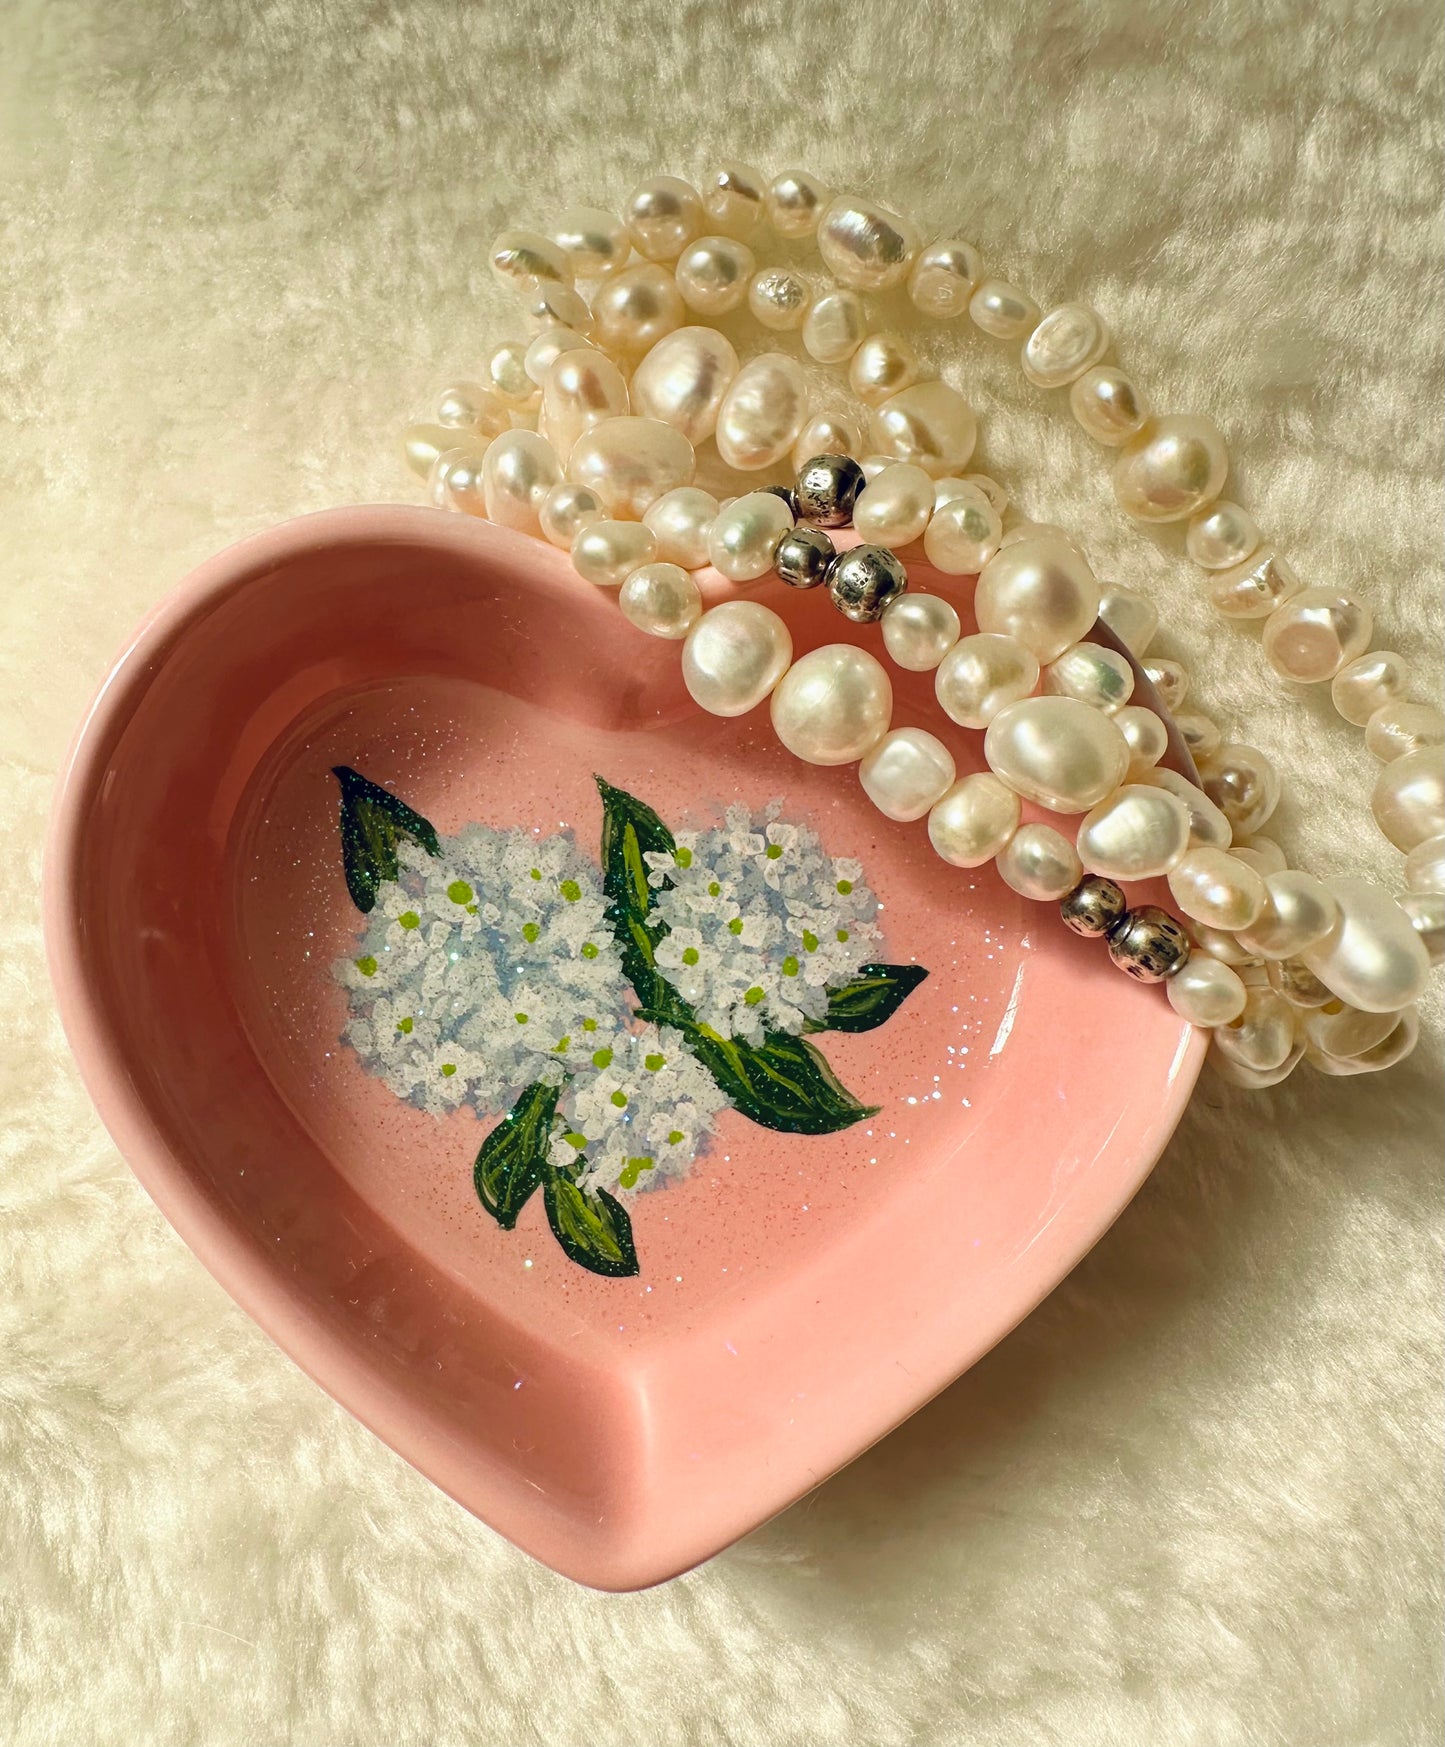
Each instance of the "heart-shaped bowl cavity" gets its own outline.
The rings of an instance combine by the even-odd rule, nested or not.
[[[690,1567],[808,1491],[932,1396],[1008,1332],[1096,1241],[1138,1187],[1177,1121],[1202,1059],[1201,1034],[987,869],[963,873],[936,858],[922,824],[893,825],[864,797],[855,770],[799,765],[775,741],[765,707],[729,721],[700,713],[680,682],[679,645],[638,635],[559,552],[491,525],[420,508],[362,508],[311,516],[246,541],[202,566],[136,634],[83,723],[57,800],[46,865],[46,933],[63,1019],[91,1093],[122,1152],[177,1230],[239,1303],[329,1392],[456,1499],[551,1567],[598,1588],[639,1588]],[[769,985],[753,1041],[741,971],[732,1030],[708,1044],[701,996],[679,958],[646,992],[625,931],[649,915],[649,821],[694,845],[691,890],[808,935],[793,983]],[[634,1000],[682,1000],[666,1027],[614,1014],[601,1029],[636,1064],[623,1117],[582,1033],[526,1107],[513,1002],[612,1001],[621,964]],[[877,645],[877,627],[851,627],[820,597],[753,585],[789,622],[798,652],[831,641]],[[939,732],[964,770],[981,767],[979,740],[942,720],[929,676],[894,671],[895,719]],[[424,1031],[453,962],[466,967],[469,1029]],[[780,1030],[778,996],[814,975],[813,949],[838,961]],[[679,1073],[674,1109],[644,1074],[643,1055]],[[868,973],[834,940],[849,919],[867,935]],[[793,905],[769,879],[773,864],[814,895]],[[695,974],[734,975],[727,942]],[[602,892],[605,826],[618,880]],[[797,1031],[822,998],[825,1030]],[[956,578],[928,584],[968,602]]]

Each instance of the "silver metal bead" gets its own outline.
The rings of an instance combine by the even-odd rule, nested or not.
[[[1129,908],[1124,892],[1115,882],[1101,876],[1088,875],[1060,901],[1060,915],[1066,926],[1076,933],[1088,938],[1102,937],[1121,921]]]
[[[1154,984],[1166,980],[1187,962],[1191,949],[1189,935],[1177,920],[1158,907],[1146,905],[1129,910],[1108,935],[1108,951],[1113,962],[1128,975],[1144,983]]]
[[[795,514],[798,520],[822,527],[844,526],[851,521],[854,502],[866,483],[863,470],[856,461],[845,455],[825,454],[811,458],[799,469],[794,494],[796,503]]]
[[[840,554],[829,569],[827,584],[832,602],[846,618],[857,623],[878,621],[887,605],[907,590],[907,574],[901,562],[885,547],[863,544]]]
[[[774,568],[779,578],[790,587],[808,589],[819,586],[827,581],[829,568],[836,558],[836,551],[830,538],[819,529],[801,525],[787,531],[781,538],[774,554]]]

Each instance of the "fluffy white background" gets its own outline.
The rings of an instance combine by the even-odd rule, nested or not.
[[[409,494],[394,458],[394,427],[505,327],[483,248],[502,220],[620,196],[640,175],[734,155],[870,186],[939,231],[959,229],[1045,301],[1081,294],[1101,307],[1160,403],[1214,414],[1229,432],[1242,489],[1309,579],[1361,587],[1376,603],[1383,640],[1432,665],[1439,660],[1440,47],[1435,5],[921,4],[794,0],[356,5],[9,0],[0,17],[0,761],[0,1100],[0,1737],[7,1743],[563,1747],[962,1747],[1398,1747],[1439,1738],[1439,1004],[1412,1063],[1378,1081],[1295,1079],[1263,1097],[1205,1082],[1154,1177],[1108,1239],[1015,1335],[929,1409],[802,1505],[690,1578],[641,1597],[604,1599],[549,1576],[448,1502],[308,1383],[228,1301],[155,1213],[100,1129],[66,1053],[44,977],[36,902],[41,831],[54,773],[84,701],[126,628],[203,555],[297,511]],[[1322,871],[1397,867],[1366,817],[1367,755],[1320,701],[1285,700],[1249,638],[1220,632],[1171,544],[1146,540],[1114,514],[1099,457],[985,342],[959,335],[938,354],[981,409],[988,460],[1032,512],[1077,526],[1103,570],[1168,598],[1169,648],[1197,662],[1203,701],[1282,758],[1290,783],[1279,834]]]

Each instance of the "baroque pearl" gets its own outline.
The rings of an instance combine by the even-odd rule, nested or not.
[[[861,299],[854,292],[834,287],[816,297],[805,311],[801,331],[803,346],[810,356],[822,363],[842,363],[851,358],[863,340],[866,327],[866,313]]]
[[[1008,886],[1026,898],[1036,901],[1060,900],[1075,889],[1083,876],[1083,868],[1073,844],[1054,827],[1041,823],[1027,823],[1020,826],[997,857],[997,871]]]
[[[715,432],[718,453],[727,465],[741,471],[755,471],[775,465],[790,449],[807,415],[808,388],[803,370],[795,360],[781,353],[764,353],[749,360],[736,375],[722,403]]]
[[[631,382],[632,411],[675,427],[695,446],[713,435],[722,401],[739,369],[738,355],[726,337],[709,327],[685,325],[658,341],[638,364]]]
[[[1231,852],[1244,859],[1263,875],[1283,871],[1288,865],[1284,852],[1276,841],[1265,835],[1254,835],[1233,845]]]
[[[1417,1043],[1419,1027],[1417,1010],[1412,1006],[1394,1015],[1395,1025],[1384,1039],[1359,1055],[1351,1057],[1335,1057],[1310,1047],[1305,1057],[1316,1071],[1335,1076],[1347,1076],[1381,1071],[1408,1057]]]
[[[1405,883],[1411,893],[1445,893],[1445,835],[1440,835],[1418,845],[1407,854],[1405,864]]]
[[[1113,365],[1092,367],[1074,381],[1070,389],[1070,406],[1080,427],[1096,441],[1107,447],[1116,447],[1130,440],[1150,420],[1152,410],[1144,393],[1124,371]]]
[[[1260,547],[1261,536],[1253,517],[1239,505],[1228,500],[1219,500],[1194,513],[1186,527],[1185,544],[1187,554],[1196,565],[1208,571],[1233,569],[1248,560]]]
[[[615,363],[602,352],[586,346],[561,352],[553,361],[544,381],[541,424],[564,466],[576,441],[588,428],[607,419],[626,415],[629,409],[628,387]]]
[[[1368,719],[1365,730],[1365,745],[1372,756],[1383,762],[1388,762],[1421,748],[1438,746],[1445,742],[1445,715],[1436,705],[1406,702],[1381,705]]]
[[[1199,712],[1183,712],[1175,715],[1174,720],[1175,727],[1197,765],[1204,762],[1222,746],[1222,734],[1217,725]]]
[[[1246,951],[1266,959],[1297,958],[1330,934],[1339,919],[1339,906],[1333,893],[1315,877],[1304,872],[1287,869],[1265,876],[1266,902],[1258,917],[1239,933],[1239,945]]]
[[[855,762],[874,746],[887,731],[892,708],[892,688],[885,668],[870,652],[845,643],[821,646],[798,659],[781,679],[772,695],[770,710],[774,730],[784,747],[809,764],[831,766]]]
[[[1166,983],[1166,992],[1172,1008],[1190,1023],[1210,1028],[1229,1024],[1243,1013],[1247,997],[1247,989],[1235,970],[1208,956],[1196,954]]]
[[[893,548],[910,543],[918,538],[928,525],[933,508],[933,486],[929,475],[920,467],[900,462],[886,468],[857,496],[853,511],[853,526],[862,540]]]
[[[954,783],[928,813],[928,831],[931,843],[942,859],[953,865],[968,868],[982,865],[996,857],[1007,845],[1019,825],[1020,805],[1018,795],[989,773],[975,773]]]
[[[602,520],[584,525],[575,536],[571,550],[572,562],[579,575],[598,586],[618,588],[633,569],[652,563],[656,557],[656,541],[650,530],[638,521]]]
[[[816,415],[806,421],[794,442],[792,457],[795,468],[801,472],[807,462],[817,456],[828,455],[849,457],[862,451],[866,434],[861,419],[848,412],[835,411]]]
[[[676,264],[675,281],[678,292],[689,309],[700,315],[715,316],[727,313],[743,304],[756,267],[753,251],[740,241],[719,237],[703,237],[683,252]]]
[[[921,370],[914,348],[904,336],[890,332],[881,332],[867,335],[852,356],[849,366],[849,385],[859,399],[869,406],[877,407],[918,380]]]
[[[1066,304],[1052,310],[1034,328],[1023,348],[1021,362],[1024,375],[1034,385],[1045,388],[1061,387],[1072,382],[1099,361],[1109,345],[1108,329],[1096,312],[1082,304]]]
[[[570,285],[572,278],[571,265],[565,252],[549,239],[539,233],[517,229],[501,232],[490,247],[489,260],[494,277],[504,288],[523,292],[541,281],[553,281]]]
[[[883,612],[881,626],[885,647],[896,664],[908,671],[921,672],[935,670],[960,637],[960,618],[954,607],[942,597],[911,591],[890,602]]]
[[[719,511],[712,525],[708,541],[709,560],[723,575],[734,581],[750,581],[763,575],[772,568],[774,552],[780,539],[793,525],[793,517],[786,503],[773,492],[759,491],[743,495]]]
[[[1019,288],[1004,280],[988,279],[977,287],[969,301],[969,314],[974,323],[981,331],[998,340],[1007,341],[1021,338],[1037,325],[1040,313],[1038,304]]]
[[[785,268],[771,267],[755,273],[749,283],[747,297],[750,312],[760,325],[773,331],[791,331],[801,327],[808,311],[811,293],[808,283],[801,274]]]
[[[681,179],[665,175],[648,179],[636,187],[625,202],[623,217],[634,247],[650,262],[671,262],[703,232],[704,210],[697,191]]]
[[[1021,796],[1058,813],[1083,813],[1096,806],[1119,786],[1127,768],[1130,753],[1123,735],[1107,716],[1070,697],[1047,696],[1027,698],[1004,707],[991,721],[985,735],[985,757],[994,773]]]
[[[651,635],[672,640],[685,638],[702,613],[701,595],[696,583],[686,570],[671,562],[651,562],[632,570],[622,584],[619,600],[620,611],[635,627]]]
[[[1031,649],[1040,662],[1052,661],[1087,632],[1097,617],[1101,591],[1086,562],[1074,549],[1053,537],[1039,537],[1001,548],[984,566],[978,577],[974,604],[979,630],[1011,635]]]
[[[524,368],[529,345],[521,340],[509,340],[496,347],[488,358],[485,372],[486,384],[508,407],[517,410],[530,404],[538,397],[538,387]]]
[[[1191,813],[1193,841],[1197,844],[1228,849],[1232,841],[1233,829],[1224,812],[1197,786],[1174,770],[1162,765],[1150,769],[1138,779],[1167,789],[1183,801]]]
[[[1157,606],[1138,591],[1116,584],[1103,586],[1097,615],[1133,656],[1142,658],[1157,631],[1159,618]]]
[[[539,525],[544,538],[551,544],[569,551],[578,532],[587,525],[606,519],[606,512],[596,494],[588,488],[564,480],[550,489],[543,501],[539,513]]]
[[[1142,669],[1166,710],[1173,712],[1181,706],[1188,695],[1190,680],[1186,669],[1177,661],[1160,658],[1141,662]]]
[[[1121,450],[1113,472],[1114,491],[1121,508],[1132,518],[1154,524],[1185,519],[1219,495],[1228,472],[1228,454],[1222,435],[1211,420],[1193,415],[1170,415],[1150,422]]]
[[[568,458],[568,475],[577,483],[589,486],[612,515],[622,519],[640,519],[648,507],[666,492],[691,483],[696,463],[692,446],[682,434],[659,420],[629,416],[607,419],[592,426],[579,437]]]
[[[924,314],[935,319],[952,319],[964,315],[982,268],[981,256],[972,245],[957,239],[947,239],[931,243],[919,253],[909,276],[908,294],[914,306]]]
[[[608,351],[632,358],[644,354],[665,335],[682,326],[685,314],[683,298],[673,277],[663,266],[647,263],[622,269],[602,282],[593,299],[593,341]]]
[[[1438,892],[1411,892],[1397,899],[1426,949],[1432,967],[1439,967],[1445,960],[1445,896]]]
[[[817,231],[817,247],[829,272],[844,286],[859,291],[882,291],[902,281],[909,274],[921,240],[912,222],[877,203],[856,196],[846,195],[834,199],[824,210]]]
[[[495,522],[535,536],[541,534],[539,512],[550,489],[561,481],[561,470],[553,450],[535,431],[513,430],[497,436],[487,448],[483,463],[483,489],[487,517]]]
[[[1339,908],[1339,919],[1329,933],[1296,955],[1344,1002],[1368,1012],[1395,1011],[1418,999],[1427,984],[1430,966],[1428,954],[1409,918],[1387,892],[1369,882],[1335,878],[1324,884]]]
[[[1335,1002],[1335,997],[1299,959],[1267,960],[1265,966],[1268,983],[1295,1007],[1301,1009],[1312,1009]]]
[[[775,177],[768,187],[765,199],[766,215],[776,233],[782,237],[795,240],[811,237],[816,231],[823,211],[829,200],[828,189],[817,178],[804,171],[788,170]]]
[[[506,404],[491,390],[479,383],[463,382],[448,387],[439,398],[437,409],[437,423],[444,427],[492,438],[509,427]]]
[[[1420,747],[1382,766],[1369,802],[1375,821],[1388,840],[1398,849],[1405,853],[1445,832],[1445,747]]]
[[[705,181],[702,192],[703,209],[709,223],[724,234],[740,237],[749,236],[763,217],[767,185],[761,174],[754,167],[735,161],[725,161]]]
[[[973,453],[977,435],[977,419],[963,395],[941,380],[916,383],[888,397],[878,408],[873,421],[874,440],[881,449],[918,466],[936,478],[966,465]]]
[[[1269,615],[1263,630],[1263,649],[1268,662],[1281,677],[1303,683],[1316,683],[1333,678],[1344,666],[1368,649],[1373,614],[1367,605],[1348,593],[1324,588],[1308,588],[1289,597]]]
[[[1235,1065],[1261,1074],[1282,1067],[1296,1050],[1296,1015],[1290,1004],[1269,987],[1249,989],[1242,1012],[1237,1019],[1215,1030],[1212,1036],[1213,1048]]]
[[[998,549],[1002,533],[1001,519],[983,493],[975,488],[966,488],[934,510],[924,534],[924,547],[929,563],[945,574],[977,574]]]
[[[938,738],[918,728],[901,728],[885,734],[863,757],[858,771],[863,790],[886,817],[905,823],[922,817],[954,783],[956,772],[953,756]]]
[[[688,632],[682,655],[683,680],[691,696],[703,709],[718,716],[733,717],[746,713],[768,696],[788,669],[792,654],[792,641],[786,625],[776,613],[756,602],[734,599],[707,610]]]
[[[1409,667],[1403,657],[1392,651],[1371,651],[1347,663],[1331,681],[1331,698],[1337,713],[1352,725],[1364,727],[1376,709],[1402,699],[1408,691],[1411,677]]]
[[[576,206],[565,211],[553,226],[551,241],[563,252],[575,277],[584,278],[603,277],[623,267],[632,246],[624,223],[616,215],[599,208]]]
[[[711,526],[719,511],[718,499],[696,486],[683,486],[666,492],[649,505],[642,518],[657,539],[659,559],[680,566],[686,570],[696,570],[709,562],[708,539]]]
[[[1086,813],[1077,833],[1076,848],[1084,868],[1093,873],[1124,881],[1155,877],[1171,870],[1187,853],[1190,833],[1189,812],[1182,802],[1163,788],[1145,785],[1124,785]]]
[[[1217,570],[1210,575],[1207,592],[1210,602],[1222,618],[1236,621],[1268,618],[1279,606],[1300,594],[1304,586],[1293,568],[1271,547],[1263,547],[1243,562],[1231,568]]]
[[[1161,718],[1153,711],[1142,706],[1129,704],[1113,712],[1113,719],[1124,735],[1129,748],[1130,760],[1126,776],[1130,780],[1136,780],[1155,767],[1168,749],[1168,732]]]
[[[1042,670],[1043,688],[1046,693],[1073,697],[1095,708],[1111,712],[1127,703],[1134,687],[1134,672],[1126,657],[1112,649],[1089,641],[1082,641],[1073,645]]]
[[[1024,644],[1011,636],[995,633],[980,633],[959,639],[940,661],[935,678],[936,697],[944,712],[959,725],[975,729],[985,729],[1003,709],[1027,697],[1038,683],[1040,668],[1036,657]]]
[[[1202,774],[1204,792],[1226,816],[1235,834],[1245,837],[1260,829],[1273,814],[1280,798],[1281,787],[1278,772],[1268,757],[1256,748],[1243,743],[1224,743],[1212,756]]]
[[[521,299],[522,313],[529,327],[535,331],[560,326],[585,335],[591,328],[591,312],[587,301],[571,286],[555,282],[543,282],[524,292]]]
[[[1304,1012],[1301,1022],[1306,1038],[1316,1049],[1338,1058],[1350,1058],[1364,1053],[1386,1038],[1395,1027],[1398,1016],[1396,1011],[1366,1012],[1350,1006],[1332,997],[1325,1005]]]
[[[547,328],[537,335],[527,347],[524,357],[524,369],[537,390],[542,390],[552,367],[558,357],[568,350],[595,350],[587,338],[574,330],[564,327],[557,326]]]
[[[1167,875],[1171,893],[1185,916],[1211,927],[1237,932],[1253,923],[1265,908],[1267,893],[1263,876],[1225,849],[1201,845],[1188,851]]]

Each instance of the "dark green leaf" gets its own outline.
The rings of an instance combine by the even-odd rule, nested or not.
[[[629,1216],[619,1202],[605,1190],[585,1191],[570,1177],[554,1170],[549,1176],[544,1191],[544,1201],[553,1233],[568,1257],[596,1274],[619,1277],[635,1275],[640,1271]]]
[[[871,1030],[886,1022],[928,974],[924,967],[917,965],[865,964],[851,982],[828,990],[829,1003],[826,1015],[822,1019],[806,1021],[805,1029],[809,1032],[829,1031],[862,1032]]]
[[[483,1206],[503,1229],[512,1229],[523,1206],[548,1173],[547,1155],[560,1088],[537,1083],[530,1086],[520,1095],[510,1113],[489,1133],[477,1156],[474,1171],[474,1187]]]
[[[655,966],[655,947],[667,930],[663,924],[649,926],[646,919],[655,899],[644,854],[674,852],[674,838],[657,814],[634,797],[596,777],[603,807],[601,858],[608,919],[618,943],[624,971],[643,1005],[666,1009],[679,999]]]
[[[338,766],[333,769],[341,787],[340,828],[344,870],[348,890],[357,908],[366,913],[373,909],[381,883],[398,877],[397,843],[400,837],[409,837],[434,857],[441,851],[433,825],[397,798],[348,767]]]
[[[737,1110],[762,1126],[788,1133],[817,1134],[836,1132],[876,1112],[877,1107],[864,1107],[843,1087],[820,1052],[805,1039],[769,1029],[758,1046],[722,1036],[693,1021],[682,1028],[689,1048]]]

